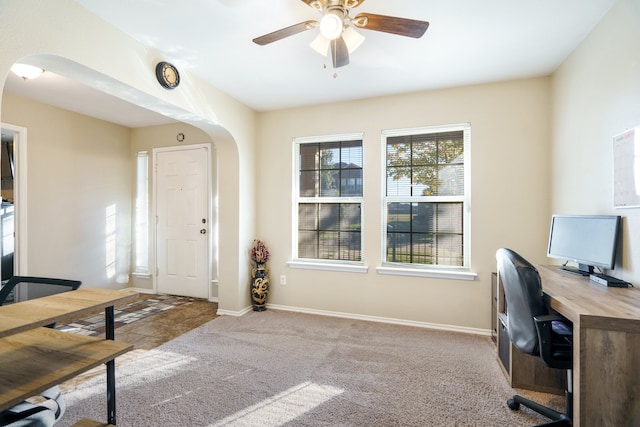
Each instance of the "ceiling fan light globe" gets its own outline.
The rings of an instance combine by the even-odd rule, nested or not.
[[[337,14],[330,11],[324,15],[320,21],[320,32],[326,39],[330,40],[334,40],[338,38],[342,34],[343,30],[343,18]]]
[[[353,53],[364,41],[366,38],[356,31],[351,27],[345,28],[342,36],[344,40],[347,47],[349,53]]]
[[[311,42],[310,47],[323,56],[327,56],[330,44],[330,40],[326,39],[320,32],[315,39]]]

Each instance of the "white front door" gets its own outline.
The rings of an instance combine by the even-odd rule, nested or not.
[[[185,147],[178,147],[170,149],[159,149],[155,151],[156,251],[157,292],[162,293],[203,298],[208,298],[209,268],[209,207],[210,203],[209,176],[209,147],[204,145]]]

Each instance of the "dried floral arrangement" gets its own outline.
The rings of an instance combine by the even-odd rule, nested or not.
[[[269,250],[263,242],[257,239],[254,239],[252,249],[251,247],[250,254],[251,258],[254,262],[262,264],[267,262],[269,260],[270,254]]]

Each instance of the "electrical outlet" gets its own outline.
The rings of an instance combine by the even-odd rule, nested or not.
[[[286,285],[286,275],[281,275],[280,278],[280,284],[282,285]]]

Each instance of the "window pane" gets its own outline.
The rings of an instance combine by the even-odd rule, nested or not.
[[[340,257],[341,260],[358,261],[361,259],[361,234],[358,230],[358,232],[340,232],[340,246],[341,250]]]
[[[462,235],[444,234],[445,235],[440,235],[438,240],[437,255],[438,264],[443,265],[462,266],[464,261],[463,258],[463,240]]]
[[[320,259],[333,259],[337,260],[341,258],[339,258],[339,232],[336,231],[332,232],[325,231],[319,233],[319,246],[318,250]]]
[[[362,172],[361,168],[356,170],[346,170],[342,172],[341,183],[341,195],[345,197],[362,196]]]
[[[438,173],[438,187],[437,195],[444,196],[459,196],[464,194],[464,165],[460,164],[453,164],[442,167],[440,167]]]
[[[318,227],[318,212],[317,214],[318,205],[311,203],[305,203],[303,204],[299,204],[298,209],[298,224],[299,230],[316,230]]]
[[[339,196],[339,184],[340,176],[338,170],[320,170],[320,197],[335,197]]]
[[[300,170],[302,171],[315,170],[319,169],[318,164],[319,166],[319,144],[305,144],[300,146]]]
[[[317,231],[308,231],[298,230],[298,253],[299,257],[304,258],[318,258]]]
[[[310,258],[357,261],[361,260],[361,205],[357,203],[330,203],[320,204],[306,203],[299,206],[298,254],[299,258]],[[316,219],[311,219],[310,215],[316,215]]]
[[[408,137],[395,137],[387,139],[387,196],[411,196],[411,146],[410,141],[406,140]]]
[[[392,262],[407,263],[411,263],[411,253],[409,244],[410,242],[410,233],[388,233],[387,238],[387,261]]]
[[[320,226],[319,225],[320,230],[339,230],[339,204],[319,204]]]
[[[388,208],[387,219],[388,229],[397,233],[411,231],[411,204],[407,203],[389,203]]]
[[[340,230],[361,231],[361,217],[360,204],[350,203],[352,204],[340,204]]]
[[[446,233],[462,235],[463,231],[462,223],[463,215],[463,203],[439,203],[437,206],[437,233]]]
[[[363,168],[363,160],[362,143],[359,141],[349,141],[342,143],[341,151],[341,162],[344,168]]]
[[[397,262],[442,265],[462,266],[464,261],[463,250],[463,232],[462,228],[463,220],[463,203],[458,202],[454,203],[389,203],[387,217],[387,262]]]
[[[318,195],[318,171],[314,170],[309,171],[301,171],[299,176],[300,184],[300,189],[299,193],[301,197],[314,197]]]
[[[320,169],[338,169],[340,166],[340,142],[332,142],[330,143],[323,143],[319,144],[320,150]]]
[[[340,180],[341,184],[341,195],[350,197],[357,196],[362,196],[362,168],[363,164],[362,141],[348,141],[341,144],[341,176]]]

